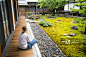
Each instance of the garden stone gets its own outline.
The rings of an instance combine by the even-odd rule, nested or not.
[[[64,15],[60,14],[60,18],[61,17]]]
[[[69,38],[72,36],[65,36]]]
[[[64,57],[67,57],[65,54]]]
[[[65,13],[66,17],[67,19],[68,17],[68,13]]]
[[[76,21],[72,21],[71,23],[76,23]]]
[[[71,29],[73,29],[77,30],[79,29],[75,26],[72,26]]]
[[[58,51],[58,50],[59,49],[55,50]]]
[[[52,19],[50,18],[54,19],[54,16],[48,16],[47,18]]]
[[[66,36],[68,35],[64,33],[63,35]]]
[[[62,20],[58,20],[56,21],[60,21]]]
[[[69,36],[76,36],[76,34],[74,33],[70,33]]]
[[[58,21],[54,22],[56,23],[60,22]]]
[[[77,22],[80,23],[82,22]]]

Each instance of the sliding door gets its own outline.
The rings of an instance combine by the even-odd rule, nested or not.
[[[9,32],[8,19],[7,13],[5,0],[2,1],[1,9],[2,7],[2,12],[3,24],[4,28],[5,40],[7,40],[9,36],[10,33]]]

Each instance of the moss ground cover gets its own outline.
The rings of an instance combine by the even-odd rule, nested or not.
[[[86,52],[85,54],[86,48],[86,47],[84,47],[86,44],[86,35],[82,34],[81,31],[85,31],[85,28],[83,27],[77,26],[78,25],[82,23],[71,23],[72,20],[76,20],[76,18],[69,18],[61,17],[57,17],[54,19],[48,19],[47,16],[41,15],[43,16],[39,16],[44,20],[46,20],[52,23],[54,25],[51,27],[44,27],[40,25],[39,25],[51,38],[58,46],[63,52],[65,54],[69,57],[86,57]],[[65,34],[69,35],[70,33],[74,33],[77,35],[75,36],[71,36],[70,38],[63,35],[64,34]],[[76,26],[78,27],[78,30],[71,29],[72,26]],[[58,20],[62,20],[60,21],[56,23],[54,23]],[[79,19],[78,17],[77,19]]]

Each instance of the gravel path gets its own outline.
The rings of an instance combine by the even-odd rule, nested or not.
[[[39,26],[37,23],[30,23],[31,28],[33,32],[34,36],[37,40],[38,42],[38,46],[41,53],[42,57],[66,57],[58,47],[50,38]]]

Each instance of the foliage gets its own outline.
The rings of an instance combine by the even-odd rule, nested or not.
[[[69,0],[38,0],[38,6],[40,6],[40,8],[44,7],[48,7],[51,11],[55,9],[58,9],[59,7],[63,7],[64,5],[68,3]]]
[[[86,15],[86,0],[76,0],[76,2],[82,2],[79,4],[74,4],[74,6],[82,7],[82,9],[78,9],[70,8],[72,11],[79,12],[81,14]],[[86,17],[85,19],[83,19],[81,23],[83,24],[77,25],[81,27],[82,26],[86,27],[86,22],[83,21],[86,21]],[[85,28],[85,32],[86,34],[86,30]],[[85,25],[84,26],[84,24],[85,24]]]
[[[40,16],[38,15],[36,16],[40,18]]]
[[[84,15],[86,15],[86,0],[76,0],[76,2],[82,2],[79,4],[75,3],[74,6],[78,6],[78,7],[82,6],[82,9],[79,9],[69,8],[73,11],[78,12]]]
[[[32,21],[34,18],[35,17],[32,17]]]
[[[43,13],[41,14],[44,14],[44,7],[46,7],[46,0],[38,0],[37,4],[38,2],[38,5],[36,6],[41,6],[39,7],[43,9]]]
[[[33,12],[27,12],[30,17],[32,13]]]
[[[53,19],[48,19],[47,17],[43,20],[46,20],[52,23],[54,25],[51,27],[46,27],[40,26],[50,37],[58,46],[62,51],[66,56],[67,54],[67,57],[86,57],[85,52],[83,52],[84,48],[86,49],[86,47],[83,47],[85,42],[86,45],[86,35],[84,35],[79,31],[84,31],[85,28],[84,27],[80,27],[76,25],[80,24],[82,23],[71,23],[72,20],[78,19],[82,20],[84,18],[72,18],[58,17],[52,20]],[[68,38],[62,34],[66,33],[68,35],[71,33],[75,33],[76,35],[77,36],[72,36],[69,38]],[[66,41],[66,39],[70,40],[70,44],[66,44],[63,42],[61,41]],[[77,26],[78,28],[78,30],[72,30],[71,27],[73,26]],[[58,20],[62,20],[57,23],[54,22]],[[71,43],[74,42],[76,43]],[[82,22],[81,20],[80,22]],[[40,24],[39,22],[38,24]],[[42,16],[41,17],[42,19]],[[80,43],[77,43],[78,42]]]
[[[48,26],[52,27],[52,24],[49,22],[45,20],[41,21],[40,20],[40,25],[44,27],[48,27]]]

